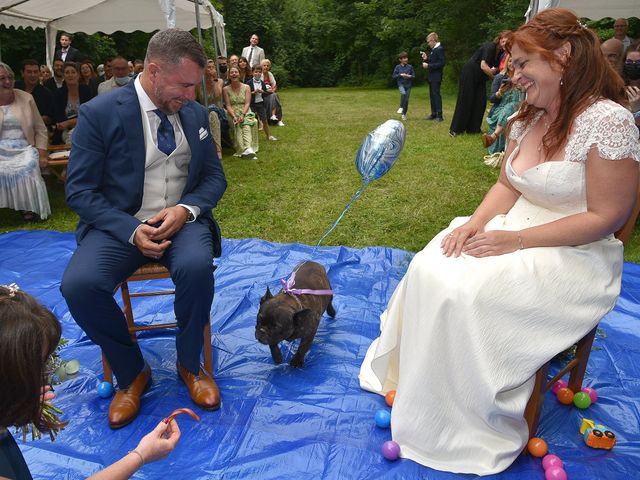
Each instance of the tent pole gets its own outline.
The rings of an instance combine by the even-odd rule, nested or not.
[[[200,45],[202,46],[202,37],[200,17],[199,6],[200,0],[194,0],[195,11],[196,21],[198,36],[198,40]],[[202,97],[204,105],[208,112],[208,97],[207,93],[205,77],[206,73],[202,78],[201,84],[202,90]],[[206,64],[205,66],[205,73],[206,71]]]

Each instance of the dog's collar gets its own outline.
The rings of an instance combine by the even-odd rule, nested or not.
[[[316,295],[320,296],[327,295],[333,295],[333,290],[329,289],[322,290],[306,289],[299,289],[293,288],[295,285],[295,278],[296,272],[294,271],[288,279],[281,279],[282,287],[282,291],[287,294],[292,295]]]

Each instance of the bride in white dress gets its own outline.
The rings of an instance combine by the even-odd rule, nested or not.
[[[471,217],[454,219],[449,227],[439,234],[414,258],[381,317],[381,336],[371,344],[360,371],[360,387],[379,394],[396,389],[391,425],[393,439],[401,445],[401,456],[438,470],[486,475],[503,471],[515,460],[526,444],[529,432],[523,416],[538,368],[589,332],[614,305],[620,290],[623,247],[611,234],[623,225],[633,206],[638,186],[640,146],[632,115],[618,103],[623,103],[622,84],[600,52],[598,38],[567,9],[547,9],[513,34],[508,45],[515,69],[514,82],[526,91],[526,101],[512,124],[501,176]]]

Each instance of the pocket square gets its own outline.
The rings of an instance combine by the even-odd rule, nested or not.
[[[201,127],[199,131],[199,137],[201,141],[208,137],[208,133],[207,130],[202,127]]]

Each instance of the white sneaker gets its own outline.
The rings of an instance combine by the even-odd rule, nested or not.
[[[277,115],[272,115],[270,118],[270,120],[275,121],[276,121],[279,119],[275,116]]]
[[[403,121],[406,120],[407,120],[407,116],[404,114],[402,114],[401,117]]]
[[[397,114],[402,114],[403,112],[403,108],[399,108],[397,111]]]
[[[242,156],[249,156],[255,154],[255,151],[250,147],[249,147],[245,149],[246,150],[242,152]]]
[[[270,136],[269,135],[268,140],[273,141],[277,141],[278,139],[274,136]]]
[[[284,127],[285,125],[286,124],[282,121],[278,121],[278,126],[280,127]]]

